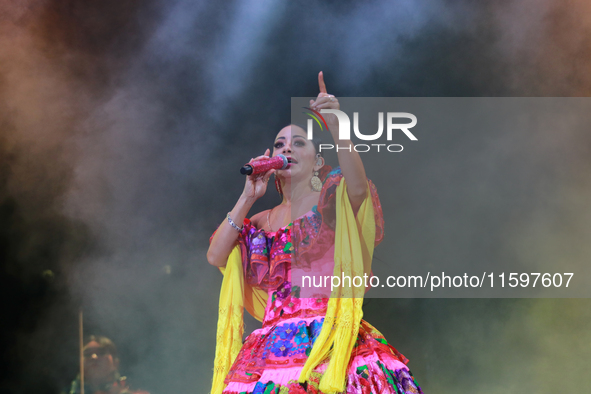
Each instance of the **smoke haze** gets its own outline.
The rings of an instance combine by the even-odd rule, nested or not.
[[[109,0],[98,1],[10,0],[0,4],[0,247],[3,263],[0,285],[5,300],[2,309],[3,362],[8,366],[0,381],[0,393],[54,393],[67,386],[77,373],[77,311],[84,308],[86,332],[110,336],[120,348],[122,371],[136,385],[153,393],[208,392],[211,383],[220,274],[204,259],[209,237],[239,196],[244,182],[235,168],[270,147],[276,132],[290,120],[290,98],[317,95],[317,72],[323,69],[330,93],[343,97],[438,96],[588,96],[591,91],[591,5],[585,1],[506,1],[491,3],[433,0],[424,2],[352,1],[327,2],[233,1],[228,2]],[[589,300],[500,300],[368,299],[364,316],[412,361],[409,365],[426,393],[525,391],[541,393],[584,389],[591,383],[582,366],[591,353]],[[564,133],[564,145],[556,147],[550,135],[539,135],[526,161],[535,164],[552,160],[554,149],[569,153],[555,177],[562,182],[539,189],[553,192],[560,217],[550,217],[535,209],[514,228],[515,249],[531,258],[549,255],[559,258],[566,250],[584,259],[589,246],[581,247],[589,233],[589,213],[583,209],[591,194],[589,137]],[[411,190],[399,202],[381,194],[383,205],[421,201],[426,190]],[[268,195],[253,208],[253,213],[276,202],[276,196]],[[488,196],[466,193],[463,202],[485,201]],[[446,217],[431,217],[430,228],[444,226]],[[404,230],[389,222],[391,234]],[[405,176],[419,177],[427,166]],[[511,140],[496,141],[510,150]],[[256,324],[248,320],[246,332]]]

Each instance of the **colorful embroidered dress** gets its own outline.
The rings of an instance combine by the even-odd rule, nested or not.
[[[297,382],[315,341],[321,331],[329,300],[330,287],[326,292],[319,288],[318,294],[310,295],[308,290],[292,284],[292,274],[296,271],[318,275],[333,275],[336,212],[335,214],[335,192],[342,178],[340,170],[336,169],[327,176],[320,197],[318,206],[286,227],[274,232],[259,230],[246,221],[239,239],[245,283],[253,287],[262,289],[268,293],[262,328],[254,331],[246,339],[224,381],[226,394],[259,393],[320,393],[318,384],[329,360],[323,361],[314,368],[306,385]],[[384,337],[370,324],[361,320],[357,339],[352,350],[346,374],[346,393],[373,394],[388,394],[423,393],[406,366],[408,360],[386,341]],[[370,181],[370,189],[376,226],[376,245],[383,238],[383,221],[381,208],[376,189]]]

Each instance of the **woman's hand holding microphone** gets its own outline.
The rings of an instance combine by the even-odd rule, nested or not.
[[[263,173],[248,175],[247,177],[242,195],[249,200],[253,202],[257,200],[265,194],[267,189],[268,182],[270,178],[276,171],[274,168]],[[270,160],[270,151],[271,150],[267,149],[264,154],[255,158],[250,160],[249,163],[262,160]]]

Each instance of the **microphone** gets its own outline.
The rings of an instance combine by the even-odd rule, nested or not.
[[[280,154],[267,160],[257,160],[250,163],[245,164],[240,170],[241,174],[246,175],[255,175],[260,174],[272,169],[281,170],[286,169],[289,163],[287,158],[284,155]]]

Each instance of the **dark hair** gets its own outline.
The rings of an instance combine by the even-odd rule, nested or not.
[[[113,358],[117,358],[117,349],[114,343],[108,338],[104,336],[93,335],[89,335],[86,339],[84,343],[85,347],[88,343],[95,341],[100,345],[100,347],[108,351],[113,357]]]

